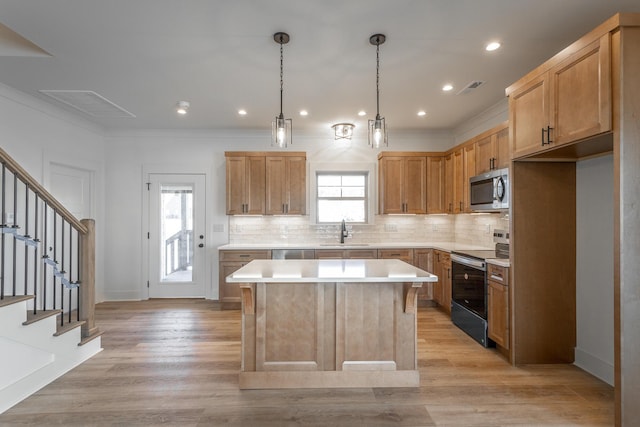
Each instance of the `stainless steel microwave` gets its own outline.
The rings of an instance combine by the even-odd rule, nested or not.
[[[482,212],[507,210],[509,207],[509,170],[506,168],[490,171],[473,177],[469,179],[470,191],[470,206],[472,211],[477,211]]]

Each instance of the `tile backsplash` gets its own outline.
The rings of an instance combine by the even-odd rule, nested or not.
[[[508,216],[500,214],[461,214],[457,215],[432,215],[406,216],[376,215],[374,224],[361,225],[357,224],[347,224],[350,236],[347,241],[353,243],[388,243],[453,242],[493,248],[493,232],[495,228],[508,230],[509,226]],[[288,244],[325,244],[338,242],[340,226],[335,224],[329,225],[310,224],[308,216],[229,216],[229,244],[269,243]]]

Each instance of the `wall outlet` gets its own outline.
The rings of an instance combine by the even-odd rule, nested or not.
[[[387,232],[396,232],[398,231],[397,226],[396,224],[385,224],[384,229]]]
[[[438,232],[439,230],[439,225],[437,224],[432,224],[432,231],[434,232]]]

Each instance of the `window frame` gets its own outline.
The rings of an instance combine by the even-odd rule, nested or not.
[[[318,222],[318,189],[317,178],[318,174],[361,174],[365,175],[365,190],[366,194],[365,203],[365,222],[352,224],[370,225],[375,223],[375,208],[377,200],[377,193],[375,185],[376,167],[375,163],[356,162],[350,163],[310,163],[309,168],[310,187],[313,197],[310,197],[310,220],[311,224],[324,225],[337,224],[334,222]]]

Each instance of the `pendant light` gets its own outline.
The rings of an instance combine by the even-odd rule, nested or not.
[[[285,119],[283,113],[283,45],[288,43],[290,39],[289,34],[282,32],[278,32],[274,34],[274,41],[280,45],[280,114],[276,116],[272,124],[272,146],[284,148],[291,144],[292,134],[292,119]]]
[[[388,146],[387,134],[387,130],[384,117],[381,117],[379,111],[379,46],[385,42],[386,36],[382,34],[373,34],[369,40],[371,44],[376,46],[376,115],[375,120],[368,120],[368,142],[372,148],[377,149],[383,146]]]

